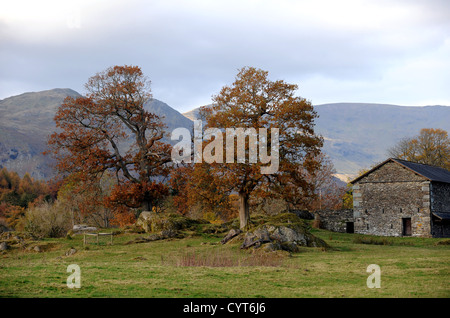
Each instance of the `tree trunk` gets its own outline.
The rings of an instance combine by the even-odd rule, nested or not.
[[[141,208],[142,206],[142,211],[152,211],[151,206],[151,202],[146,200],[145,199],[142,203]]]
[[[243,230],[247,230],[249,225],[250,218],[249,207],[249,195],[246,193],[239,193],[239,209],[240,225],[240,229]]]

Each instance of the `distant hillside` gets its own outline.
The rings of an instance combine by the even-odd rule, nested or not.
[[[344,180],[348,177],[352,177],[360,170],[371,166],[387,158],[387,150],[403,137],[412,136],[418,134],[421,128],[440,128],[450,132],[450,107],[444,106],[408,107],[392,105],[352,103],[321,104],[314,106],[320,117],[316,120],[316,131],[324,137],[325,141],[324,149],[333,161],[339,177]],[[56,110],[62,102],[66,96],[81,96],[76,91],[69,89],[54,89],[46,91],[27,93],[0,100],[0,167],[5,167],[22,175],[28,171],[33,178],[42,179],[51,177],[54,172],[51,167],[51,160],[41,154],[46,148],[47,137],[54,131],[55,125],[53,120]],[[178,127],[192,128],[193,120],[198,118],[198,108],[182,114],[161,101],[154,99],[144,106],[149,111],[163,117],[169,132]]]
[[[50,158],[41,154],[47,149],[47,138],[55,129],[54,116],[57,109],[67,96],[77,97],[82,95],[71,89],[53,89],[45,91],[26,93],[0,100],[0,167],[5,167],[9,170],[18,172],[21,176],[28,171],[34,179],[47,179],[54,175]],[[178,127],[192,128],[193,123],[177,111],[161,101],[154,99],[144,106],[149,111],[163,117],[169,132]]]
[[[440,128],[450,132],[450,107],[444,106],[409,107],[392,105],[378,104],[346,103],[316,105],[315,109],[319,113],[316,129],[325,139],[324,151],[330,155],[339,174],[354,176],[359,170],[369,167],[386,159],[388,155],[387,150],[394,145],[402,138],[417,135],[422,128]]]
[[[336,103],[332,104],[315,105],[319,117],[316,121],[316,132],[324,137],[325,141],[324,150],[332,159],[339,177],[344,180],[355,175],[360,170],[371,166],[386,159],[388,149],[404,137],[418,135],[420,128],[440,128],[450,132],[450,107],[444,106],[409,107],[393,105],[379,104],[349,103]],[[191,120],[198,119],[199,107],[183,114]]]
[[[32,177],[38,179],[43,179],[51,176],[53,172],[50,159],[41,153],[46,150],[47,136],[53,132],[55,125],[53,119],[57,108],[67,96],[80,96],[78,93],[70,89],[55,89],[46,91],[26,93],[0,100],[0,166],[5,167],[11,171],[15,171],[22,175],[28,171]]]
[[[153,113],[161,117],[167,126],[167,131],[170,132],[174,130],[175,128],[182,127],[190,129],[193,127],[193,121],[187,118],[177,111],[165,103],[160,101],[156,99],[154,99],[144,106],[148,111]]]
[[[199,107],[190,111],[182,113],[185,117],[193,121],[199,119],[199,115],[200,107]],[[205,105],[208,106],[212,106],[210,105]]]

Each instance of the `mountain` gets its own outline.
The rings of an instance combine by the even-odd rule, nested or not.
[[[387,159],[387,150],[402,138],[417,135],[421,128],[440,128],[450,132],[450,106],[411,107],[381,104],[343,103],[314,105],[319,117],[316,121],[316,132],[325,138],[324,150],[331,158],[337,171],[337,176],[343,180],[353,176],[360,170]],[[81,95],[72,89],[53,89],[39,92],[26,93],[0,100],[0,167],[5,167],[22,175],[28,171],[35,179],[48,179],[54,174],[49,157],[41,154],[47,147],[46,143],[48,136],[56,129],[53,119],[57,109],[66,96],[76,97]],[[192,128],[194,120],[198,118],[198,108],[182,114],[163,102],[153,98],[144,108],[162,117],[166,124],[168,133],[179,127]]]
[[[177,111],[165,103],[156,99],[153,99],[143,107],[147,110],[161,117],[167,126],[166,130],[169,132],[173,131],[176,128],[181,127],[188,128],[190,131],[193,126],[193,121],[187,118]]]
[[[22,177],[27,171],[34,179],[48,179],[54,175],[51,158],[42,154],[47,148],[47,138],[55,129],[54,116],[58,108],[67,96],[75,97],[82,96],[74,90],[58,88],[39,92],[30,92],[0,100],[0,168],[5,167],[9,170],[18,172]],[[166,131],[171,131],[175,128],[180,127],[191,128],[193,123],[170,106],[154,98],[144,106],[147,110],[162,117],[168,127]]]
[[[385,160],[388,156],[387,152],[389,148],[395,145],[400,139],[417,135],[422,128],[441,128],[450,133],[450,106],[436,106],[412,107],[382,104],[342,103],[315,105],[319,117],[316,122],[316,131],[325,138],[324,150],[332,159],[338,174],[347,177],[354,177],[359,170],[368,168],[375,164]]]
[[[202,106],[197,108],[196,108],[190,111],[182,113],[182,115],[191,120],[192,121],[199,119],[199,112],[201,107],[204,107]],[[210,105],[205,105],[205,107],[212,106]]]
[[[53,174],[52,163],[49,157],[43,155],[42,152],[46,150],[46,144],[47,138],[53,131],[55,127],[53,119],[57,108],[67,96],[77,97],[81,95],[70,89],[54,89],[52,90],[26,93],[0,100],[0,167],[5,167],[9,170],[18,172],[21,175],[28,171],[34,179],[43,179],[49,177]]]
[[[314,105],[319,116],[316,122],[315,132],[324,137],[324,150],[331,158],[337,171],[337,176],[342,180],[355,177],[359,170],[367,168],[386,159],[388,155],[386,151],[404,137],[410,137],[418,134],[421,128],[440,128],[450,132],[450,106],[431,106],[419,107],[382,104],[352,103],[334,103],[330,104]],[[183,114],[193,121],[198,118],[199,107]]]

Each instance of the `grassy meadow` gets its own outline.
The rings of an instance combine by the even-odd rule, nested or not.
[[[107,243],[108,239],[100,239],[100,245],[91,243],[83,248],[83,236],[79,235],[71,239],[45,239],[39,242],[44,252],[12,250],[0,254],[0,297],[30,297],[34,298],[49,297],[97,297],[216,298],[330,298],[395,298],[399,297],[416,298],[450,298],[450,247],[448,239],[417,238],[382,238],[330,232],[313,228],[313,234],[325,240],[332,248],[326,249],[303,247],[300,252],[291,255],[286,252],[253,253],[239,249],[239,244],[220,245],[221,236],[205,234],[188,238],[157,241],[135,244],[126,243],[146,234],[126,233],[114,236],[113,246]],[[365,271],[370,264],[378,264],[381,269],[381,288],[367,288],[366,281],[370,274]],[[81,270],[81,288],[67,288],[67,279],[71,273],[66,271],[69,264],[78,264]],[[70,256],[64,255],[72,247],[78,251]]]

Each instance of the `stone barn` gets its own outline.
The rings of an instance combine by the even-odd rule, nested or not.
[[[438,167],[390,158],[352,181],[353,191],[353,207],[354,233],[388,236],[448,237],[450,237],[450,171]]]

